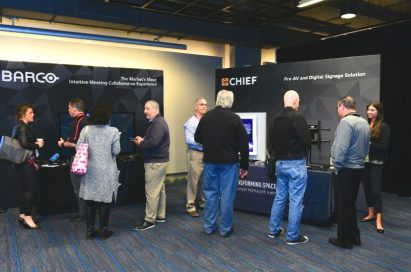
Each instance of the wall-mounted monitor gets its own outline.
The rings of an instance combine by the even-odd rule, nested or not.
[[[121,150],[120,154],[135,154],[135,144],[129,140],[130,137],[135,138],[135,117],[133,112],[113,112],[109,122],[109,126],[110,125],[117,128],[121,132],[121,136],[120,140]],[[60,137],[64,139],[68,138],[69,131],[69,127],[72,120],[68,113],[59,113],[59,129]],[[71,157],[71,150],[67,149],[62,149],[60,153],[61,157]]]
[[[266,112],[255,112],[253,113],[237,113],[242,120],[246,130],[248,136],[249,144],[249,150],[250,160],[262,161],[266,161]]]

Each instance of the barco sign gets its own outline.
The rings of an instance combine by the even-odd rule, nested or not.
[[[14,72],[7,70],[2,70],[1,73],[1,81],[6,82],[12,82],[33,83],[55,83],[59,78],[53,73],[48,73],[40,72],[36,73],[27,71],[24,72],[20,71],[14,71]]]

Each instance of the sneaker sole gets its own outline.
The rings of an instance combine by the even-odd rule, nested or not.
[[[289,241],[285,242],[289,245],[297,245],[307,243],[309,240],[307,236],[306,239],[307,240],[300,242],[301,241],[295,242]]]
[[[156,219],[155,222],[160,223],[165,223],[166,220],[164,219]]]
[[[282,236],[281,235],[284,231],[281,227],[280,230],[278,234],[270,234],[269,232],[268,236],[269,238],[274,239],[280,237],[278,236]]]
[[[142,231],[150,229],[155,227],[155,225],[153,225],[148,227],[147,227],[143,229],[138,228],[134,227],[133,230],[138,231]]]

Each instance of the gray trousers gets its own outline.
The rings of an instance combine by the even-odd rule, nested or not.
[[[145,189],[146,199],[145,220],[154,224],[157,217],[162,219],[166,217],[166,196],[164,180],[165,181],[166,172],[169,162],[165,162],[163,163],[144,163],[145,173]]]
[[[79,216],[85,216],[85,201],[79,197],[79,194],[81,182],[81,176],[79,176],[75,174],[70,171],[70,177],[74,193],[75,194],[78,205],[78,212]],[[73,161],[74,157],[74,154],[71,158],[70,163],[70,168],[71,170],[71,165]]]

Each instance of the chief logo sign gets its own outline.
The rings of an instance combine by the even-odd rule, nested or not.
[[[221,80],[221,86],[249,86],[253,85],[257,82],[258,76],[248,76],[246,77],[241,77],[223,78]]]
[[[21,72],[23,71],[16,71],[2,70],[1,73],[1,80],[4,82],[11,82],[32,83],[55,83],[59,78],[53,73],[48,73],[40,72],[36,73],[27,71]]]

